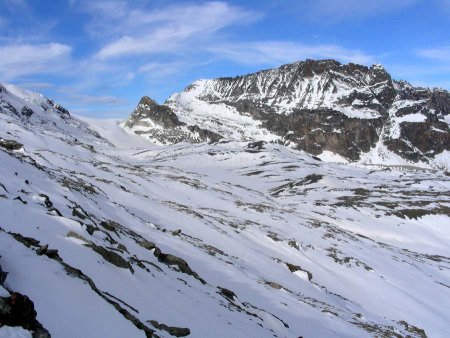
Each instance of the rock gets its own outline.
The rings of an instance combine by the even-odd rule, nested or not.
[[[161,330],[163,330],[167,332],[171,335],[177,337],[183,337],[187,336],[191,333],[189,328],[183,328],[167,326],[166,324],[159,323],[155,320],[151,320],[147,322],[150,322],[156,329]]]
[[[41,256],[42,255],[46,253],[48,249],[48,244],[47,244],[43,246],[42,246],[38,249],[36,251],[37,255]]]
[[[155,247],[153,253],[155,257],[159,258],[162,254],[161,250],[157,247]]]
[[[247,144],[247,148],[249,149],[256,150],[263,150],[266,143],[265,141],[257,141],[255,142],[251,142]]]
[[[59,258],[58,250],[56,249],[50,249],[45,252],[45,255],[50,258]]]
[[[91,236],[93,235],[95,231],[99,230],[99,229],[90,224],[87,224],[86,226],[86,230]]]
[[[76,207],[72,209],[72,216],[79,218],[83,220],[86,219],[86,215],[78,208]]]
[[[315,155],[328,151],[338,154],[350,161],[358,161],[363,154],[372,150],[379,141],[391,151],[407,160],[427,162],[445,150],[450,150],[450,130],[444,120],[450,113],[450,94],[446,90],[415,87],[404,81],[393,80],[389,73],[379,64],[368,67],[351,63],[342,64],[334,60],[307,60],[242,76],[217,78],[212,80],[199,81],[187,87],[183,92],[175,94],[162,106],[147,97],[142,98],[138,106],[125,124],[129,128],[136,128],[136,133],[156,138],[162,143],[191,142],[200,142],[214,133],[247,141],[260,135],[234,122],[241,120],[240,115],[251,118],[259,124],[260,132],[274,134],[276,141]],[[212,111],[218,106],[238,115],[233,123],[210,114],[208,132],[202,132],[202,126],[205,121],[204,113],[197,108],[196,100],[202,101],[201,107],[210,107]],[[247,152],[260,152],[263,144],[255,142],[246,148]],[[188,118],[195,125],[186,126],[181,122],[182,117]],[[407,122],[410,115],[412,120],[422,115],[425,121]],[[180,127],[186,127],[190,130],[189,134],[183,133]],[[399,123],[398,117],[407,121]]]
[[[92,243],[85,245],[91,248],[97,253],[102,256],[105,260],[114,265],[121,268],[130,269],[131,271],[131,267],[127,261],[118,254],[101,246],[98,246]]]
[[[154,256],[158,258],[158,261],[166,264],[170,266],[173,265],[177,266],[178,268],[181,272],[192,276],[198,280],[203,284],[206,284],[206,281],[201,278],[198,274],[191,269],[186,261],[179,257],[169,254],[162,253],[160,249],[157,247],[155,247],[153,252]]]
[[[26,296],[16,292],[15,291],[12,295],[4,300],[9,308],[4,307],[5,311],[2,313],[0,313],[0,325],[15,326],[19,326],[27,330],[33,331],[37,329],[43,329],[41,324],[35,319],[37,314],[34,308],[34,303]]]
[[[148,250],[151,250],[155,248],[155,243],[144,240],[137,243],[139,244],[139,245],[144,248]]]
[[[301,271],[306,273],[309,281],[311,281],[313,276],[311,272],[308,271],[301,268],[300,266],[288,263],[285,263],[289,270],[293,273],[297,271]]]
[[[4,285],[3,284],[5,281],[7,277],[8,273],[3,271],[0,265],[0,285]]]
[[[34,114],[33,110],[32,110],[28,107],[27,106],[23,106],[21,110],[22,117],[23,115],[25,118],[29,118],[30,117]]]
[[[222,136],[209,130],[201,128],[197,125],[189,125],[180,121],[174,111],[168,105],[161,105],[147,96],[143,96],[135,110],[125,122],[125,126],[133,130],[134,128],[136,134],[145,135],[155,139],[164,144],[177,143],[185,141],[192,142],[216,142],[222,138]]]
[[[24,200],[19,196],[16,197],[12,200],[16,200],[20,202],[21,202],[21,203],[26,205],[28,202]]]
[[[270,286],[271,287],[275,289],[282,289],[283,287],[279,284],[275,282],[267,281],[265,281],[265,284]]]
[[[228,289],[222,287],[218,287],[219,291],[220,294],[226,298],[231,301],[233,301],[238,298],[237,297],[236,294],[232,291]]]
[[[110,231],[116,232],[121,226],[120,224],[114,221],[111,220],[101,221],[100,225],[107,230]]]
[[[23,146],[22,144],[14,140],[10,140],[4,139],[0,137],[0,148],[7,149],[5,150],[13,151],[21,149]]]
[[[92,242],[86,239],[86,238],[79,234],[73,231],[69,231],[66,236],[67,237],[71,237],[79,239],[87,243],[92,243]]]
[[[177,236],[181,234],[182,230],[181,229],[177,229],[173,231],[172,230],[172,235]]]
[[[0,297],[0,319],[3,316],[8,316],[11,311],[12,310],[10,305],[8,303],[4,298]]]

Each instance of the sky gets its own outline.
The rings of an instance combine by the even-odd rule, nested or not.
[[[264,0],[194,1],[144,0],[123,1],[101,0],[0,0],[0,82],[15,84],[44,94],[78,115],[103,118],[125,118],[131,113],[142,96],[147,95],[162,103],[173,93],[181,91],[192,82],[199,79],[241,75],[306,59],[335,59],[344,63],[352,62],[367,65],[381,63],[394,78],[406,80],[415,85],[450,89],[450,0]]]

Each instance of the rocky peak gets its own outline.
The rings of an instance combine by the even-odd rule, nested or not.
[[[160,105],[154,100],[147,96],[141,98],[136,109],[132,115],[136,119],[150,119],[151,121],[164,128],[171,128],[182,125],[182,124],[178,119],[176,115],[169,107],[164,105]]]
[[[176,143],[184,141],[194,142],[211,141],[216,141],[220,139],[220,135],[202,128],[197,125],[190,125],[180,121],[172,109],[166,105],[160,105],[154,100],[147,96],[143,96],[139,102],[135,110],[123,124],[124,127],[134,130],[138,134],[146,136],[160,143],[166,144],[169,143]]]
[[[376,64],[369,67],[352,63],[344,64],[334,60],[308,60],[240,76],[196,81],[182,92],[173,95],[164,103],[179,120],[227,137],[248,140],[262,139],[268,141],[276,141],[318,155],[329,151],[353,162],[371,157],[373,152],[392,153],[408,161],[429,163],[437,155],[450,150],[450,131],[443,117],[450,113],[450,96],[448,91],[415,87],[404,81],[395,81],[382,65]],[[145,99],[146,105],[156,111],[155,102]]]

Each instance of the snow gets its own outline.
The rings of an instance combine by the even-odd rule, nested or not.
[[[73,115],[77,118],[89,124],[90,128],[94,130],[107,139],[115,146],[119,148],[146,147],[154,147],[154,143],[152,143],[121,126],[122,120],[116,119],[98,119],[81,116]]]
[[[341,156],[335,153],[328,151],[323,151],[321,154],[317,155],[317,157],[326,162],[343,163],[348,163],[348,160]]]
[[[1,327],[0,328],[0,338],[32,338],[32,336],[31,332],[24,329],[20,327],[15,327],[3,326]]]
[[[324,152],[323,163],[304,153],[276,144],[267,144],[258,152],[248,152],[247,143],[231,139],[212,144],[181,144],[158,146],[121,129],[117,120],[61,119],[55,111],[36,107],[36,114],[27,122],[10,114],[0,114],[0,137],[20,141],[24,146],[21,152],[0,151],[0,181],[6,188],[0,188],[0,215],[0,266],[9,273],[5,285],[12,290],[28,295],[35,304],[39,321],[56,337],[145,337],[143,333],[81,279],[67,273],[58,261],[35,254],[35,248],[22,245],[7,232],[13,232],[34,238],[58,251],[62,261],[89,276],[103,296],[112,295],[121,306],[150,328],[149,320],[156,320],[170,326],[189,327],[194,337],[251,337],[371,337],[375,334],[364,329],[362,325],[378,325],[383,331],[391,327],[401,336],[413,335],[397,322],[402,320],[423,329],[429,337],[445,337],[449,335],[447,312],[450,305],[449,216],[445,208],[449,206],[450,178],[439,171],[418,171],[409,167],[374,170],[374,164],[400,163],[381,144],[357,166],[339,163],[343,159]],[[142,240],[153,241],[162,252],[182,258],[206,283],[165,264],[138,244]],[[116,266],[85,245],[90,242],[114,252],[128,262],[134,271]],[[123,226],[114,232],[102,226],[102,220],[112,220]],[[285,263],[296,264],[313,275],[310,281],[306,272],[291,273]],[[222,112],[222,106],[217,104],[217,118],[234,118],[233,111]],[[237,294],[232,302],[221,295],[219,286]],[[61,216],[48,209],[41,194],[47,195]],[[416,219],[403,210],[418,209],[426,213]],[[74,208],[81,208],[90,216],[82,219],[74,214]],[[8,93],[8,99],[20,106],[23,100]],[[67,237],[69,230],[86,239]],[[194,114],[206,116],[206,105]],[[156,330],[159,337],[170,337],[165,331]],[[253,122],[244,118],[240,121],[251,126]],[[448,151],[439,160],[447,161]],[[96,136],[89,128],[98,132],[103,138]],[[97,229],[93,234],[88,225]],[[248,135],[260,133],[254,129]]]
[[[10,295],[10,294],[4,287],[0,285],[0,297],[9,297]]]

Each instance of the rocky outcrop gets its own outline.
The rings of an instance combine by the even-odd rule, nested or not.
[[[216,142],[223,137],[218,134],[202,128],[197,125],[189,125],[179,120],[177,116],[169,106],[165,105],[160,105],[146,95],[140,101],[136,109],[131,115],[123,124],[123,126],[132,130],[137,134],[142,135],[163,144],[171,144],[185,141],[193,143],[204,142]]]
[[[25,295],[15,292],[11,292],[9,297],[0,297],[0,326],[19,327],[32,332],[32,338],[51,338],[50,334],[36,318],[37,314],[34,307],[34,303]],[[0,287],[4,287],[4,283],[7,277],[7,273],[2,271],[1,265],[0,267]]]

